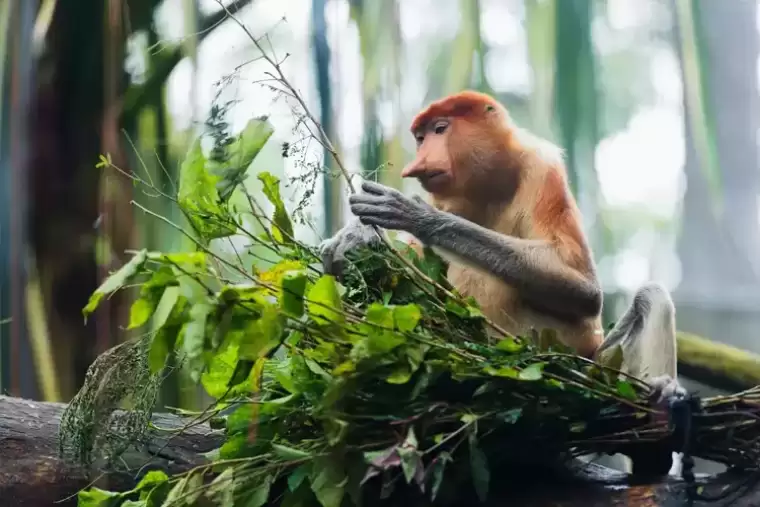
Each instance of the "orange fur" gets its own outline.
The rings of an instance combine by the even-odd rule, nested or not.
[[[590,254],[580,222],[580,216],[577,207],[571,198],[564,179],[557,169],[552,167],[547,172],[541,187],[532,213],[534,226],[541,236],[554,243],[561,258],[571,267],[587,274],[590,261]]]
[[[491,97],[485,94],[468,90],[447,97],[432,103],[425,109],[416,115],[412,122],[410,130],[414,133],[422,129],[432,121],[441,117],[453,117],[463,119],[467,118],[476,119],[485,111],[485,107],[488,106],[499,109],[503,109],[503,106]]]
[[[423,167],[428,159],[438,161],[447,157],[452,180],[445,189],[431,193],[431,203],[439,209],[450,212],[503,234],[520,238],[548,241],[554,248],[554,255],[535,261],[547,263],[546,270],[560,271],[571,277],[596,281],[595,266],[581,225],[580,214],[575,201],[567,186],[561,152],[556,146],[513,125],[505,108],[488,95],[465,90],[432,103],[414,118],[410,129],[414,135],[429,135],[431,125],[443,118],[449,125],[444,144],[437,138],[432,146],[448,146],[448,153],[433,154],[422,144],[414,164]],[[513,333],[526,334],[532,329],[551,328],[558,330],[561,339],[582,354],[591,355],[603,338],[599,316],[575,323],[561,322],[531,310],[524,305],[517,291],[489,273],[455,259],[450,259],[449,280],[464,296],[473,296],[489,318]]]

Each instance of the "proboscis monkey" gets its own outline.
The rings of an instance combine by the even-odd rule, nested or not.
[[[619,343],[624,351],[624,371],[650,382],[660,400],[685,393],[676,380],[675,310],[667,289],[653,282],[637,291],[630,306],[605,340],[601,323],[602,291],[597,278],[595,264],[583,230],[579,210],[568,186],[561,149],[515,125],[504,107],[488,95],[466,90],[434,102],[415,117],[410,128],[417,142],[417,157],[403,169],[402,177],[416,177],[430,196],[432,205],[417,197],[409,198],[397,190],[372,182],[363,182],[363,193],[352,195],[349,202],[355,218],[321,247],[325,271],[337,275],[347,250],[380,240],[371,226],[407,232],[449,260],[448,280],[465,296],[473,296],[489,318],[513,334],[527,334],[530,329],[555,328],[561,341],[587,357],[597,357],[603,351]]]

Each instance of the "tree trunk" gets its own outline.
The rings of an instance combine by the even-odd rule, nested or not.
[[[0,503],[4,506],[26,507],[73,506],[77,504],[76,493],[98,475],[58,458],[57,439],[60,418],[65,405],[57,403],[45,403],[0,396]],[[616,506],[649,507],[682,505],[683,483],[673,478],[663,479],[661,483],[633,484],[626,475],[599,466],[590,466],[582,470],[572,466],[567,473],[550,478],[534,474],[525,481],[526,486],[506,497],[501,495],[488,503],[493,506],[518,505],[525,507],[612,507]],[[151,469],[161,469],[170,474],[188,469],[206,462],[201,454],[219,446],[223,437],[220,431],[211,431],[206,424],[186,430],[167,444],[165,434],[150,429],[133,450],[124,455],[123,463],[131,473],[108,474],[97,485],[111,489],[122,490],[132,487],[139,478],[138,470],[143,473]],[[182,427],[185,421],[176,415],[156,414],[153,419],[157,427],[174,429]],[[737,507],[756,505],[760,502],[760,491],[753,491],[733,505]],[[726,480],[718,477],[719,485]]]

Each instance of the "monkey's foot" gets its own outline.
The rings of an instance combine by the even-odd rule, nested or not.
[[[652,389],[650,399],[658,405],[664,405],[669,404],[670,400],[675,399],[683,399],[687,394],[686,389],[681,386],[678,380],[668,375],[663,375],[652,378],[648,381]]]

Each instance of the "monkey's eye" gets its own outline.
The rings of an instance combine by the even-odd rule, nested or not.
[[[438,124],[437,124],[434,129],[435,134],[440,134],[444,133],[448,125],[448,123],[443,122]]]
[[[424,140],[424,136],[420,136],[415,136],[416,142],[418,146],[422,144]]]

